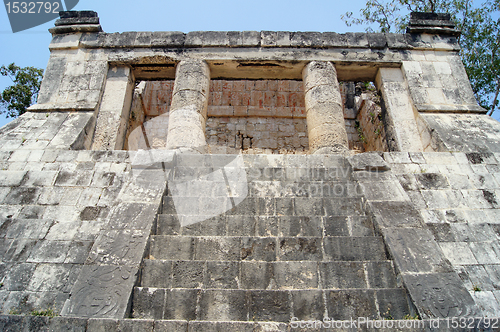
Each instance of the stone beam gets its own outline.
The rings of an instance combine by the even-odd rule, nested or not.
[[[400,68],[380,68],[377,75],[376,80],[377,88],[381,91],[386,113],[384,121],[386,129],[388,145],[391,151],[402,151],[419,152],[423,151],[422,143],[418,133],[416,119],[407,85]]]
[[[127,124],[129,119],[135,80],[131,68],[127,66],[113,66],[109,68],[103,97],[97,118],[97,122],[92,147],[93,150],[119,150],[123,148],[126,132]]]
[[[205,153],[207,149],[207,144],[205,138],[205,125],[207,116],[208,100],[210,77],[210,71],[206,62],[202,60],[188,60],[186,61],[181,61],[177,66],[171,108],[169,118],[168,133],[166,145],[166,149],[185,149],[191,152]]]
[[[311,154],[346,153],[348,150],[348,142],[347,133],[345,127],[341,96],[335,68],[331,62],[312,61],[306,65],[303,71],[303,76],[305,96],[305,104],[307,116],[307,122],[309,141],[309,150]]]

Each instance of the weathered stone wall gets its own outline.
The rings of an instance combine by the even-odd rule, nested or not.
[[[240,151],[244,153],[278,153],[282,154],[291,153],[306,153],[308,149],[308,140],[305,119],[258,117],[211,117],[207,123],[207,134],[208,142],[211,147],[212,152],[229,153],[239,153]]]
[[[4,314],[28,314],[32,312],[51,309],[56,314],[63,312],[68,316],[124,316],[127,310],[129,297],[136,280],[143,253],[165,186],[165,181],[157,177],[148,180],[148,172],[140,174],[131,170],[131,163],[135,155],[125,151],[76,151],[61,149],[21,149],[13,150],[4,145],[0,152],[3,161],[0,173],[0,240],[1,250],[0,277],[2,284],[0,291],[0,311]],[[112,290],[113,296],[100,299],[100,293]],[[38,128],[53,129],[48,122]],[[28,113],[16,121],[27,118]]]
[[[500,248],[499,244],[500,234],[500,166],[498,153],[474,153],[445,152],[441,153],[385,153],[384,157],[388,161],[414,207],[419,211],[428,229],[466,288],[486,317],[498,317],[500,313]]]

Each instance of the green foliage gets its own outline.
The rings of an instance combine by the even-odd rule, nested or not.
[[[30,313],[30,315],[35,316],[39,316],[54,317],[58,316],[54,310],[49,308],[49,309],[39,311],[35,310]]]
[[[16,308],[11,308],[9,311],[9,315],[19,315],[21,314],[20,310],[19,310]]]
[[[473,291],[476,292],[482,291],[482,289],[477,285],[473,285]]]
[[[380,32],[386,33],[391,32],[403,32],[408,24],[409,20],[408,13],[413,11],[426,12],[446,12],[450,6],[447,1],[434,0],[367,0],[364,8],[360,10],[361,18],[355,18],[351,11],[340,16],[347,26],[356,25],[377,24]],[[373,32],[372,28],[368,27],[366,32]]]
[[[404,32],[409,21],[409,13],[413,11],[428,12],[449,12],[462,34],[459,40],[461,48],[461,54],[463,62],[477,100],[482,107],[489,110],[489,116],[497,109],[500,102],[500,57],[499,53],[500,37],[500,0],[367,0],[364,8],[360,10],[360,17],[354,17],[352,11],[340,16],[349,27],[354,24],[361,25],[374,25],[379,32]],[[374,31],[369,26],[366,31]]]
[[[366,144],[367,142],[367,141],[363,134],[363,130],[360,125],[360,122],[356,120],[355,123],[355,127],[359,138],[362,143]]]
[[[6,88],[0,95],[0,113],[6,113],[7,117],[17,117],[22,114],[25,113],[27,108],[36,102],[44,70],[32,67],[26,67],[22,68],[17,66],[12,62],[9,66],[0,66],[0,75],[9,77],[13,82],[14,84]]]
[[[462,49],[462,58],[474,92],[480,105],[488,110],[490,116],[498,108],[500,87],[500,56],[499,52],[500,36],[500,0],[493,1],[489,0],[484,3],[483,8],[464,8],[467,14],[464,16],[460,27],[462,31],[461,43]]]
[[[415,313],[415,315],[411,316],[413,315],[408,314],[404,316],[403,315],[403,320],[419,320],[420,318],[418,314],[419,313]]]

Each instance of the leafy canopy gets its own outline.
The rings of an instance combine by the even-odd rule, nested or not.
[[[462,32],[460,39],[461,55],[463,62],[477,100],[482,107],[489,110],[489,116],[498,108],[500,87],[500,56],[499,52],[500,38],[500,0],[451,0],[367,0],[364,8],[360,10],[360,17],[354,17],[353,12],[348,12],[341,16],[344,22],[349,26],[353,24],[376,26],[379,32],[404,32],[409,22],[409,13],[413,11],[428,12],[446,12],[450,13],[457,26]],[[369,26],[366,31],[374,31]]]
[[[0,95],[0,113],[6,113],[6,117],[17,117],[25,112],[28,107],[36,103],[43,75],[43,70],[38,68],[30,67],[26,67],[22,68],[17,66],[13,63],[7,66],[2,65],[0,68],[0,75],[9,77],[13,82],[14,84],[6,88]]]

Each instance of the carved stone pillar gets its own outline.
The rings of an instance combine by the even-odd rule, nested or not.
[[[388,145],[390,151],[402,151],[419,152],[423,151],[423,145],[418,130],[416,119],[419,113],[414,110],[407,83],[400,68],[379,68],[376,78],[376,84],[382,95],[387,116],[386,132]]]
[[[322,154],[335,153],[348,154],[348,140],[344,120],[342,101],[340,93],[336,70],[331,62],[313,61],[306,65],[303,71],[303,77],[305,96],[305,104],[307,115],[307,121],[309,144],[309,153],[314,154]]]
[[[168,133],[166,147],[168,149],[182,149],[191,152],[205,153],[207,146],[205,136],[205,126],[207,114],[210,74],[209,68],[206,62],[202,60],[188,60],[180,62],[177,66],[171,108],[169,118]]]
[[[93,150],[119,150],[123,148],[126,134],[127,126],[129,120],[135,80],[132,69],[126,66],[111,66],[108,71],[107,78],[101,104],[98,115],[92,147]]]

